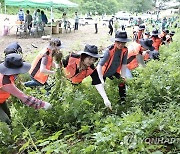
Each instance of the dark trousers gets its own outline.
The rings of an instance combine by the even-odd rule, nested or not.
[[[78,23],[75,23],[75,27],[74,30],[78,30]]]
[[[8,107],[6,102],[5,102],[1,104],[0,105],[0,121],[5,122],[10,125],[11,123],[11,121],[10,118],[11,120],[10,111]]]
[[[98,32],[97,22],[95,25],[95,33],[99,33]]]
[[[110,31],[109,29],[109,34],[112,35],[113,33],[113,28],[114,27],[110,26],[109,27]]]
[[[125,31],[125,26],[123,24],[121,28],[122,28],[122,31]]]
[[[126,87],[124,82],[121,82],[118,86],[119,90],[119,94],[121,101],[125,101],[126,95]]]
[[[125,101],[126,95],[126,86],[124,81],[123,81],[118,85],[119,91],[120,101]],[[108,77],[112,80],[113,80],[114,77]],[[107,77],[103,77],[105,83],[106,78]],[[118,79],[119,79],[119,78],[118,77]]]
[[[48,92],[46,93],[48,96],[50,92],[49,92],[51,89],[51,87],[55,84],[51,85],[50,85],[46,82],[43,84],[39,82],[33,78],[31,77],[32,80],[30,81],[25,82],[24,85],[27,87],[32,87],[45,86],[45,90]]]

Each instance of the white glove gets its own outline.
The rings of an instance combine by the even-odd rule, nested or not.
[[[52,105],[50,103],[46,102],[45,103],[45,104],[43,108],[46,110],[53,108],[52,107]]]
[[[108,98],[104,89],[104,88],[103,84],[99,84],[94,86],[96,87],[96,88],[99,93],[103,99],[104,101],[105,106],[109,108],[111,111],[112,109],[111,104]]]
[[[105,99],[104,102],[105,106],[108,107],[112,112],[112,108],[111,103],[108,99]]]

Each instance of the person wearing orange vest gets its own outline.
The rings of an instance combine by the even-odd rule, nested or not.
[[[136,42],[139,43],[139,41],[141,38],[142,40],[144,36],[142,35],[144,35],[145,25],[139,25],[138,32],[137,33]]]
[[[61,41],[57,38],[53,38],[49,43],[48,47],[44,50],[43,50],[37,55],[32,63],[31,70],[30,68],[29,73],[30,75],[32,80],[30,81],[25,82],[24,85],[27,87],[40,86],[47,85],[48,76],[56,73],[50,69],[53,67],[58,67],[54,61],[53,58],[58,51],[62,47],[61,45]]]
[[[92,85],[94,85],[101,96],[103,98],[105,106],[112,110],[111,103],[108,98],[105,91],[97,72],[96,68],[95,68],[94,64],[98,59],[98,58],[102,56],[98,54],[98,50],[97,46],[87,44],[84,49],[85,50],[78,53],[79,54],[72,53],[65,58],[67,59],[63,59],[63,63],[64,69],[65,74],[68,80],[70,80],[72,84],[80,84],[86,77],[91,76],[92,80]]]
[[[113,79],[115,75],[116,78],[125,77],[126,73],[126,69],[127,59],[128,50],[125,44],[131,40],[127,38],[127,33],[124,31],[117,31],[115,35],[115,40],[114,38],[115,43],[107,48],[104,52],[104,54],[103,59],[102,57],[99,63],[98,62],[97,70],[102,83],[104,84],[104,82],[107,77],[111,79]],[[123,82],[119,84],[119,94],[122,102],[123,100],[124,102],[126,94],[125,89],[125,83]],[[121,76],[120,74],[121,72]]]
[[[141,46],[145,49],[142,55],[143,55],[144,59],[144,61],[148,62],[148,61],[152,59],[157,60],[159,60],[159,52],[153,49],[156,49],[153,47],[153,43],[152,39],[141,39],[140,42]]]
[[[23,61],[21,56],[20,55],[15,53],[11,53],[6,56],[4,62],[0,64],[0,121],[5,122],[10,125],[11,121],[10,111],[6,103],[6,100],[12,95],[18,98],[26,105],[33,108],[38,109],[42,108],[47,109],[51,108],[51,104],[47,102],[42,101],[34,97],[30,96],[28,96],[21,91],[17,88],[14,82],[18,74],[27,73],[31,66],[29,63]]]
[[[152,45],[152,43],[153,43],[151,39],[141,39],[140,42],[140,44],[136,43],[132,44],[129,48],[128,46],[128,52],[127,65],[126,76],[130,78],[132,78],[132,75],[130,71],[136,68],[140,65],[143,67],[145,67],[145,64],[143,55],[148,54],[148,57],[150,53],[148,52],[153,52],[154,48]]]
[[[175,31],[171,31],[169,35],[167,37],[166,41],[168,44],[172,42],[173,42],[172,36],[173,37],[175,33]]]
[[[151,38],[153,42],[153,44],[152,44],[156,51],[159,51],[159,47],[161,46],[162,42],[160,38],[159,37],[159,33],[158,29],[154,29],[151,34]]]
[[[138,67],[140,63],[144,68],[145,66],[144,60],[142,55],[143,51],[147,50],[140,45],[142,44],[134,43],[132,44],[130,45],[132,46],[128,46],[128,51],[127,64],[127,68],[130,70],[132,70]]]
[[[167,44],[166,43],[166,38],[167,40],[166,36],[169,34],[169,30],[168,29],[164,29],[166,30],[163,30],[161,34],[158,36],[161,38],[162,44],[163,45]]]

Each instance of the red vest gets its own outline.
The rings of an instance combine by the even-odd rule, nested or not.
[[[160,38],[156,38],[152,37],[153,42],[152,46],[156,49],[155,50],[159,51],[159,48],[161,44],[161,39]]]
[[[111,65],[113,61],[115,52],[116,52],[115,49],[115,47],[113,47],[110,51],[109,49],[109,53],[110,55],[108,59],[104,65],[103,64],[102,71],[103,75],[107,72]],[[121,58],[119,66],[116,71],[118,73],[120,73],[122,65],[122,60],[124,56],[128,51],[129,50],[125,47],[124,49],[123,47],[121,54]]]
[[[133,47],[134,45],[134,49],[128,50],[128,52],[127,65],[128,69],[132,70],[139,66],[139,64],[136,57],[139,53],[141,49],[141,45],[137,43],[135,44],[134,42]]]
[[[4,85],[3,84],[3,79],[4,75],[0,74],[0,100],[0,104],[4,103],[10,96],[10,93],[7,92],[2,90],[1,89]],[[12,84],[13,82],[14,84],[14,76],[9,76],[9,78]],[[6,83],[6,85],[7,85],[7,84]]]
[[[75,58],[70,56],[67,67],[63,70],[65,70],[65,74],[68,79],[73,83],[76,84],[81,83],[83,79],[92,74],[94,70],[89,67],[87,69],[80,72],[76,74],[77,66],[78,66],[80,62],[80,58]]]
[[[40,71],[40,67],[42,58],[44,54],[48,51],[51,53],[52,51],[48,49],[46,50],[41,53],[36,57],[34,58],[36,59],[32,62],[31,66],[31,70],[30,68],[29,73],[34,79],[43,84],[47,81],[48,77],[48,75],[41,72]],[[46,69],[49,70],[50,70],[52,66],[53,60],[52,56],[47,55],[48,59],[46,66]]]

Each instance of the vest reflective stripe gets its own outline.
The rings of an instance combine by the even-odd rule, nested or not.
[[[1,89],[4,85],[3,84],[3,79],[4,75],[0,74],[0,100],[0,104],[4,103],[10,96],[10,93],[7,92],[2,90]],[[10,76],[10,79],[11,83],[14,83],[14,76]],[[6,85],[7,85],[7,84],[6,83]]]
[[[41,61],[43,56],[47,51],[52,52],[51,50],[47,49],[47,50],[39,54],[32,63],[31,68],[29,72],[30,75],[36,80],[42,84],[43,84],[47,81],[48,77],[48,75],[41,72],[40,73],[40,69]],[[46,66],[46,69],[49,70],[50,70],[52,66],[53,58],[51,56],[47,55],[48,59]]]
[[[134,49],[130,50],[128,50],[128,59],[129,63],[127,65],[128,69],[132,70],[138,67],[139,65],[136,57],[139,53],[141,49],[141,45],[136,43],[137,44],[132,44],[134,45]],[[129,61],[129,60],[131,59],[131,61]]]
[[[117,52],[115,50],[115,46],[113,49],[109,50],[109,53],[110,55],[108,59],[104,65],[103,65],[102,69],[102,73],[103,75],[107,72],[111,65],[113,61],[115,52]],[[126,49],[128,48],[123,48],[121,54],[121,58],[119,66],[116,71],[117,73],[121,73],[120,72],[122,65],[122,61],[123,57],[128,50]]]
[[[68,63],[67,67],[64,69],[66,77],[73,83],[75,84],[80,83],[81,83],[83,79],[92,74],[94,70],[89,67],[85,70],[82,71],[77,74],[76,75],[77,66],[80,62],[80,58],[78,58],[70,57]]]
[[[159,48],[161,44],[161,39],[160,38],[156,38],[156,40],[153,36],[152,38],[153,42],[152,46],[156,49],[155,50],[159,51]]]

